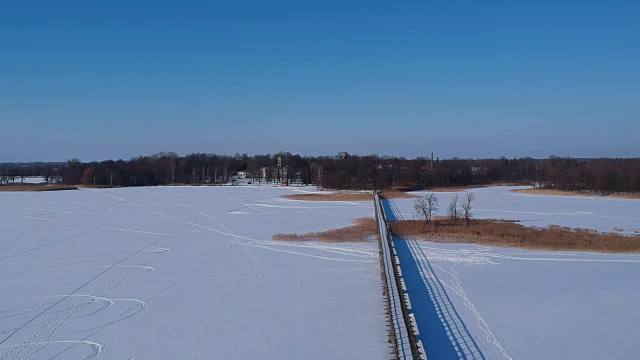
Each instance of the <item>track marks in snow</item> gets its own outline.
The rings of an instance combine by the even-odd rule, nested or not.
[[[286,249],[280,247],[299,247],[304,245],[291,243],[277,242],[267,240],[263,240],[235,234],[228,231],[221,230],[197,223],[192,222],[171,216],[161,212],[156,211],[144,205],[136,203],[118,196],[112,195],[96,190],[91,190],[103,195],[119,200],[144,209],[159,216],[179,222],[183,224],[210,231],[235,238],[235,242],[242,241],[245,246],[252,246],[268,250],[309,257],[320,259],[353,262],[359,262],[363,260],[344,259],[333,257],[312,254]],[[330,248],[313,244],[312,246],[318,250],[331,252]],[[198,213],[212,219],[210,215],[202,212],[195,208]],[[364,262],[370,262],[375,260],[368,260]],[[268,246],[270,245],[277,245],[275,246]]]
[[[9,241],[4,245],[0,248],[0,254],[1,254],[18,242],[23,239],[30,233],[36,229],[43,227],[43,226],[46,222],[51,220],[50,217],[52,217],[54,213],[51,213],[48,218],[37,218],[37,219],[45,221],[36,224],[30,227],[25,231],[13,239]]]
[[[460,265],[491,266],[499,265],[506,261],[562,262],[609,263],[640,263],[640,260],[629,258],[598,258],[603,255],[584,253],[542,253],[533,251],[527,252],[507,252],[493,253],[490,248],[480,247],[476,249],[446,249],[431,247],[426,243],[413,240],[407,240],[412,244],[411,248],[414,253],[423,252],[424,256],[429,258],[434,268],[438,269],[449,280],[440,280],[445,287],[459,298],[475,319],[478,327],[485,335],[486,341],[490,344],[506,359],[512,358],[503,344],[498,340],[498,336],[493,332],[490,326],[477,309],[475,305],[465,292],[462,282],[455,268]],[[584,287],[602,294],[616,297],[623,302],[628,300],[582,283],[576,282],[569,282],[574,285]],[[516,267],[511,270],[519,272]],[[525,274],[536,277],[535,274]]]
[[[478,325],[485,334],[488,342],[497,348],[504,358],[508,360],[513,360],[493,334],[487,324],[477,311],[464,292],[461,282],[456,278],[451,282],[455,285],[448,284],[437,277],[433,268],[441,269],[430,262],[439,260],[449,262],[482,265],[492,265],[496,264],[483,254],[461,250],[439,251],[432,249],[432,253],[425,253],[416,239],[398,239],[398,241],[404,241],[409,249],[421,278],[429,295],[430,299],[420,299],[420,301],[431,301],[433,307],[456,354],[449,354],[445,356],[456,356],[460,359],[485,360],[484,355],[471,335],[452,303],[445,287],[451,290],[458,296],[462,298],[465,305],[473,314],[476,319]],[[391,218],[402,219],[402,215],[393,200],[386,200],[392,213]],[[429,324],[426,328],[433,327],[434,331],[441,330],[434,324]],[[437,346],[445,346],[442,351],[447,347],[443,344],[434,344],[434,350],[441,350]],[[422,334],[429,329],[422,329]]]
[[[526,261],[574,262],[614,263],[640,263],[639,259],[614,259],[608,258],[600,259],[596,258],[601,254],[583,253],[572,253],[562,252],[541,254],[534,251],[529,252],[511,253],[494,253],[488,248],[479,246],[477,250],[461,249],[445,249],[427,246],[426,243],[420,243],[419,247],[424,251],[427,257],[432,261],[440,261],[458,263],[472,265],[499,265],[501,261],[507,260]]]
[[[45,346],[53,344],[72,344],[76,345],[80,344],[84,345],[88,345],[92,347],[92,353],[85,357],[84,359],[87,360],[92,358],[99,354],[102,351],[103,345],[99,343],[91,341],[83,340],[60,340],[56,341],[51,341],[32,343],[32,345],[40,345]],[[7,348],[18,347],[22,344],[9,344],[7,345],[0,345],[0,348]]]
[[[431,261],[440,261],[458,263],[473,265],[497,265],[498,263],[491,258],[495,257],[490,252],[480,251],[472,251],[464,249],[442,249],[425,246],[425,243],[418,243],[414,240],[408,240],[413,245],[420,248],[424,255],[426,257]]]
[[[454,267],[450,267],[450,271],[446,271],[441,267],[434,265],[434,267],[451,276],[451,283],[442,282],[442,284],[453,291],[456,295],[460,297],[466,307],[472,314],[476,320],[477,326],[482,330],[485,335],[486,341],[495,347],[505,359],[512,360],[514,359],[509,355],[507,351],[497,338],[489,325],[477,310],[475,306],[465,293],[462,283],[455,271]]]
[[[5,278],[13,277],[37,272],[47,271],[70,270],[90,269],[111,268],[136,268],[145,269],[149,271],[153,271],[155,269],[153,267],[142,265],[120,265],[112,267],[105,265],[81,266],[69,266],[69,265],[81,263],[85,263],[88,261],[82,261],[69,264],[58,265],[16,273],[0,276],[0,279]]]
[[[640,263],[640,260],[630,259],[604,259],[584,258],[550,257],[539,257],[535,256],[529,257],[521,257],[505,255],[495,254],[491,257],[498,259],[514,260],[535,261],[547,261],[570,262],[590,262],[613,263]]]
[[[598,215],[592,212],[583,211],[563,212],[541,212],[523,211],[511,210],[489,209],[477,208],[479,209],[474,209],[475,211],[490,212],[513,214],[537,215],[552,216],[578,216],[600,218],[612,219],[633,220],[640,220],[640,217],[616,216],[602,215]]]
[[[466,299],[465,304],[470,310],[475,310],[472,303],[467,299],[460,284],[459,288],[455,288],[440,280],[435,274],[429,260],[415,240],[400,240],[406,241],[417,266],[421,277],[428,290],[431,301],[451,343],[460,359],[475,359],[480,360],[484,358],[476,343],[468,332],[467,327],[461,319],[457,311],[451,302],[444,288],[446,287],[454,290],[457,295]],[[492,337],[490,342],[500,348],[503,346]],[[477,315],[476,319],[482,319],[482,324],[486,324],[477,311],[473,315]],[[513,360],[503,350],[502,355],[509,360]],[[493,335],[487,325],[483,330],[487,329],[491,336]],[[490,338],[487,334],[487,342]],[[422,332],[427,331],[424,328]],[[478,324],[480,327],[480,320]]]
[[[16,302],[9,313],[0,313],[12,319],[11,328],[3,327],[0,333],[0,359],[26,358],[33,356],[60,359],[81,353],[83,348],[94,341],[103,342],[99,334],[103,329],[136,315],[147,307],[147,301],[152,301],[173,287],[220,282],[237,282],[261,277],[265,250],[317,259],[315,273],[324,273],[324,281],[329,285],[335,278],[370,279],[377,277],[366,274],[372,264],[377,263],[377,252],[373,245],[367,247],[316,243],[284,243],[242,235],[242,228],[236,229],[239,212],[265,215],[312,211],[316,208],[303,209],[273,200],[273,196],[267,197],[275,206],[260,199],[244,201],[244,210],[228,213],[240,202],[236,197],[224,198],[216,204],[185,204],[144,202],[144,204],[126,200],[126,191],[88,190],[95,193],[119,195],[111,198],[118,201],[101,201],[90,206],[102,206],[100,213],[102,224],[93,229],[77,227],[73,236],[48,243],[35,244],[31,239],[20,247],[27,250],[20,254],[9,254],[11,248],[0,255],[0,267],[10,266],[0,279],[26,275],[39,272],[66,277],[74,287],[64,295],[53,295],[48,298],[31,297],[27,303],[33,308],[21,308]],[[180,272],[161,278],[156,275],[152,279],[171,279],[163,285],[128,287],[118,286],[135,274],[143,274],[168,263],[163,261],[152,265],[157,259],[187,241],[196,239],[199,246],[208,242],[217,246],[203,248],[211,254],[194,264],[185,263]],[[243,277],[203,280],[194,277],[231,250],[248,266],[249,272]],[[145,216],[148,212],[171,222],[169,229],[181,226],[179,240],[161,242],[177,232],[167,233],[165,225],[158,229],[133,226],[129,219],[134,216]],[[347,358],[334,330],[338,324],[330,309],[320,301],[316,304],[327,311],[327,322],[320,325],[334,342],[327,350],[340,358]],[[153,288],[158,292],[146,293],[138,299],[128,298],[129,291]],[[112,235],[115,239],[114,244],[124,244],[125,248],[106,243],[98,249],[96,239],[103,239]],[[19,255],[36,255],[30,267],[15,266],[24,264]],[[343,205],[331,207],[333,212],[362,210]],[[370,286],[362,289],[356,305],[360,311],[360,302],[365,303],[364,293],[371,291]],[[39,261],[46,255],[45,251],[34,253],[40,249],[52,251],[55,260]],[[87,234],[77,242],[81,247],[74,248],[64,242]],[[292,275],[313,279],[312,268],[305,273],[301,272]],[[63,270],[85,275],[82,282],[74,275],[63,275]],[[323,299],[320,285],[316,287],[318,300]],[[137,241],[128,246],[122,240],[130,238]],[[362,312],[356,321],[366,318],[367,314]],[[140,209],[131,213],[129,204]],[[124,215],[128,221],[114,223],[113,219],[123,220]],[[67,206],[72,212],[86,214]],[[355,269],[349,270],[352,262],[356,262]],[[61,337],[75,339],[56,341]],[[90,216],[99,216],[96,209]],[[112,294],[123,291],[117,298]],[[30,220],[48,222],[40,218]],[[153,236],[162,237],[154,242]],[[68,219],[55,219],[61,223]],[[83,268],[96,271],[83,272]],[[172,292],[172,298],[180,295]],[[59,253],[62,248],[71,248]],[[59,346],[66,347],[58,352]]]
[[[258,278],[260,275],[260,262],[257,258],[253,253],[242,240],[242,238],[229,230],[226,226],[217,219],[210,214],[207,214],[201,211],[195,206],[192,207],[196,210],[196,212],[215,222],[230,236],[238,240],[230,240],[235,244],[242,246],[244,250],[253,260],[255,264],[256,268],[256,272],[254,278]]]
[[[90,229],[80,233],[51,242],[36,246],[23,251],[6,256],[0,258],[0,262],[8,259],[13,258],[38,250],[70,240],[89,234],[101,228],[105,225],[109,224],[111,221],[109,222]]]
[[[92,302],[82,299],[69,305],[63,310],[58,312],[37,331],[33,334],[19,346],[14,348],[0,359],[1,360],[7,359],[10,355],[17,356],[21,356],[25,352],[27,357],[36,353],[43,349],[47,345],[32,345],[43,343],[42,339],[46,339],[45,344],[49,341],[57,329],[77,312],[89,305]],[[138,250],[107,267],[71,292],[39,312],[10,333],[0,341],[0,345],[5,344],[8,340],[52,309],[68,299],[72,298],[84,288],[108,272],[116,268],[124,262],[143,252],[144,249],[154,248],[155,245],[169,237],[170,235],[161,238]],[[109,280],[94,293],[93,296],[107,293],[125,280],[140,268],[136,267],[129,268]],[[147,264],[156,260],[162,253],[151,253]]]
[[[108,266],[104,265],[106,266],[92,266],[74,267],[60,268],[63,270],[87,269],[104,268],[114,269],[117,268],[133,268],[144,269],[150,271],[154,271],[154,268],[149,266],[143,265],[126,265]]]
[[[171,234],[154,232],[136,230],[124,229],[115,228],[107,227],[103,227],[100,229],[105,230],[119,231],[126,232],[137,233],[154,235],[167,236]]]

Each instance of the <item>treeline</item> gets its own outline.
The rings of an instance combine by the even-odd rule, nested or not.
[[[342,153],[336,156],[303,156],[283,152],[275,154],[250,156],[246,154],[224,155],[199,153],[181,156],[175,153],[162,153],[125,160],[94,162],[82,162],[76,158],[61,164],[0,164],[0,182],[11,182],[21,176],[41,176],[70,185],[80,184],[102,186],[146,186],[176,184],[220,184],[232,182],[239,176],[256,183],[314,185],[329,189],[386,189],[391,188],[414,189],[485,184],[500,182],[529,182],[541,187],[570,191],[586,191],[602,193],[614,193],[619,192],[640,193],[640,158],[610,159],[583,159],[552,157],[545,159],[522,158],[476,159],[459,159],[433,160],[423,157],[413,159],[373,155],[361,156]]]
[[[640,158],[610,159],[606,158],[598,159],[585,159],[563,158],[553,156],[542,161],[543,169],[541,180],[543,187],[567,191],[585,191],[605,194],[612,193],[640,193]]]

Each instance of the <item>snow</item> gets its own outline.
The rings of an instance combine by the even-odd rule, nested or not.
[[[499,186],[466,190],[473,192],[476,196],[472,212],[475,218],[486,218],[516,220],[520,220],[522,225],[544,227],[551,225],[567,226],[573,228],[586,228],[604,232],[613,232],[615,227],[621,229],[623,234],[631,234],[634,230],[640,233],[640,200],[598,197],[539,195],[512,192],[513,189],[521,189],[527,187],[516,187]],[[413,219],[413,205],[416,199],[394,199],[404,219]],[[446,210],[455,192],[439,192],[435,193],[439,200],[439,210],[437,215],[446,215]],[[459,205],[461,205],[465,192],[459,192]],[[427,192],[414,192],[414,194],[422,196]]]
[[[389,358],[377,243],[276,242],[270,239],[275,233],[320,231],[349,225],[352,219],[373,216],[373,202],[314,202],[283,199],[280,195],[314,191],[308,188],[255,186],[219,187],[159,187],[0,194],[0,359],[211,359],[215,358],[278,359],[319,358],[354,359]],[[407,246],[397,249],[421,338],[432,360],[440,353],[471,359],[633,359],[640,350],[635,334],[640,325],[640,255],[614,255],[562,252],[549,252],[400,240]],[[640,227],[640,209],[637,200],[526,195],[510,192],[508,187],[476,189],[475,217],[518,219],[526,225],[543,226],[552,224],[609,231],[618,226],[628,233]],[[395,199],[397,216],[412,217],[414,199]],[[442,215],[452,193],[438,193]],[[422,296],[413,296],[417,286],[422,286]]]
[[[466,359],[634,359],[640,350],[636,332],[640,327],[640,279],[636,275],[640,270],[640,255],[608,255],[581,253],[528,251],[500,248],[484,247],[468,244],[441,244],[410,240],[406,242],[418,265],[424,269],[424,286],[442,287],[447,294],[436,298],[436,303],[443,309],[456,309],[437,325],[454,329],[454,344],[466,342],[480,350]],[[445,341],[440,348],[450,349],[454,346]],[[430,333],[437,333],[433,328],[437,326],[430,326]],[[416,301],[412,294],[412,302],[415,308]]]
[[[640,348],[635,331],[640,328],[640,279],[636,275],[640,270],[640,254],[602,254],[571,252],[550,252],[478,246],[470,244],[442,244],[412,239],[393,238],[403,271],[404,281],[411,297],[412,305],[420,331],[420,335],[430,359],[462,358],[467,359],[635,359]],[[627,229],[639,229],[637,205],[633,200],[516,195],[503,188],[474,189],[477,196],[477,213],[479,217],[489,217],[503,206],[517,219],[524,214],[536,225],[553,223],[568,226],[576,226],[604,231],[611,226],[623,226]],[[389,220],[406,217],[410,202],[398,199],[384,204]],[[447,204],[452,194],[438,194],[442,205]],[[545,206],[558,213],[546,212]],[[594,213],[586,216],[580,210]]]
[[[373,216],[373,202],[307,202],[283,199],[280,195],[296,193],[302,188],[234,187],[156,187],[29,193],[0,193],[0,359],[28,358],[39,359],[211,359],[216,358],[277,359],[320,358],[353,359],[389,358],[377,242],[332,244],[313,242],[275,242],[270,239],[276,233],[318,231],[349,225],[352,219]]]
[[[380,197],[375,193],[375,205],[379,230],[381,238],[381,249],[385,272],[388,295],[388,304],[394,330],[396,351],[399,359],[413,359],[414,356],[409,336],[408,325],[403,315],[402,300],[410,309],[409,299],[406,293],[399,293],[398,283],[396,280],[394,266],[397,266],[397,271],[400,275],[400,285],[403,292],[406,291],[401,276],[402,276],[397,256],[394,255],[395,251],[392,246],[389,246],[386,220],[380,206]]]
[[[38,184],[44,183],[46,182],[44,177],[28,177],[20,178],[22,177],[18,177],[15,179],[15,183],[19,183]]]

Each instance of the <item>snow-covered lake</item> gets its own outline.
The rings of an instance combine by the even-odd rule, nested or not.
[[[28,177],[20,178],[22,177],[18,177],[15,179],[15,183],[20,183],[37,184],[41,184],[46,182],[45,178],[43,177]]]
[[[271,238],[275,233],[317,231],[349,225],[352,219],[374,216],[371,202],[304,202],[281,199],[280,195],[296,192],[296,188],[208,187],[151,187],[30,193],[0,193],[0,359],[32,358],[37,359],[270,359],[328,358],[339,359],[385,359],[389,357],[377,242],[328,244],[312,242],[298,243],[273,242]]]
[[[411,239],[395,241],[421,332],[427,339],[423,341],[427,350],[433,350],[429,359],[450,358],[459,352],[469,359],[635,359],[640,350],[637,334],[640,322],[640,254],[619,255],[570,252],[548,252],[478,246],[469,244],[440,244]],[[592,229],[610,233],[615,226],[629,233],[640,228],[640,201],[593,197],[527,195],[510,191],[511,187],[492,187],[469,190],[476,194],[474,215],[479,218],[497,218],[521,220],[523,225],[538,226],[557,225]],[[409,219],[413,217],[413,199],[395,199],[391,217]],[[454,193],[436,193],[440,201],[440,215],[446,215],[445,209]]]
[[[630,234],[635,230],[640,232],[640,200],[599,197],[566,196],[544,195],[534,195],[514,192],[510,190],[524,187],[503,187],[499,186],[466,190],[473,192],[476,196],[472,212],[476,218],[490,218],[516,220],[520,220],[523,225],[545,227],[549,225],[558,225],[576,228],[587,228],[603,232],[613,232],[615,228],[623,229],[623,233]],[[413,219],[413,205],[416,199],[394,199],[404,219]],[[437,215],[446,215],[446,209],[455,193],[451,192],[437,192],[440,208]],[[459,205],[461,205],[465,192],[459,192]],[[423,195],[427,192],[413,192],[417,195]]]
[[[513,249],[483,247],[469,244],[440,244],[410,240],[406,243],[423,273],[423,281],[434,293],[436,308],[442,311],[445,328],[453,330],[453,344],[469,344],[470,348],[480,350],[466,359],[556,359],[560,360],[583,359],[636,359],[640,350],[637,334],[640,324],[640,255],[610,255],[558,252],[542,252]],[[438,345],[443,353],[454,346],[445,340]],[[432,326],[430,330],[435,334],[438,326]],[[419,300],[411,298],[414,304]]]
[[[362,359],[389,359],[377,242],[329,244],[313,242],[297,243],[275,242],[270,239],[275,233],[319,231],[349,225],[352,219],[373,216],[372,202],[311,202],[287,200],[279,197],[307,188],[238,187],[153,187],[29,193],[0,193],[0,360],[27,358],[38,359],[288,359],[311,358]],[[471,347],[472,359],[633,359],[640,350],[634,335],[640,326],[640,256],[545,252],[411,241],[407,249],[415,257],[420,279],[439,293],[431,299],[411,298],[415,308],[420,301],[431,301],[441,311],[458,344]],[[478,199],[474,211],[477,217],[519,219],[525,224],[541,226],[552,224],[608,231],[617,226],[628,232],[640,227],[638,200],[527,195],[509,192],[509,187],[474,189]],[[400,214],[411,219],[414,199],[395,199]],[[453,194],[438,193],[442,212]]]

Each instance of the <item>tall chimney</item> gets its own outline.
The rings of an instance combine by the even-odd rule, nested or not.
[[[433,168],[434,154],[435,153],[431,152],[431,168]]]

